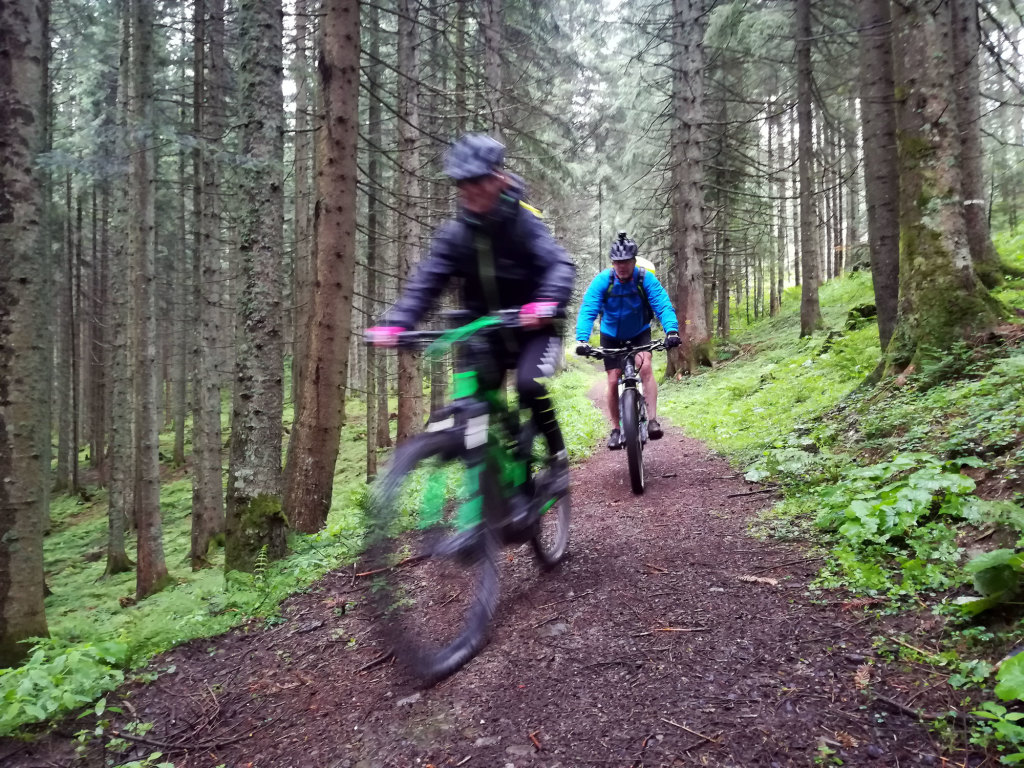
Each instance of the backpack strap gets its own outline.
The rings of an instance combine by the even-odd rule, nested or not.
[[[637,286],[646,313],[645,322],[649,322],[655,317],[647,295],[644,284],[646,269],[642,267],[637,267],[639,272]],[[609,283],[605,293],[605,300],[611,296],[615,279],[615,273],[613,268],[609,273]]]

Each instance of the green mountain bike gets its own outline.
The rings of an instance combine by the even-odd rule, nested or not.
[[[508,406],[500,372],[492,369],[488,338],[518,325],[518,310],[505,310],[448,331],[411,331],[399,335],[399,347],[426,348],[427,356],[440,357],[455,345],[461,350],[461,371],[455,374],[453,401],[431,415],[425,431],[402,444],[370,492],[367,556],[380,623],[397,658],[426,685],[434,684],[458,670],[481,650],[498,601],[498,556],[501,546],[530,543],[540,568],[551,569],[565,557],[569,542],[570,499],[550,493],[547,449],[531,418],[521,419],[519,410]],[[500,382],[488,389],[482,382]]]

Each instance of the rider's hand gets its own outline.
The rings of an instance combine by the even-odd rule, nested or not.
[[[592,349],[589,343],[581,342],[576,345],[575,353],[579,356],[585,357],[589,355]]]
[[[537,301],[531,302],[522,306],[519,315],[521,325],[526,328],[531,329],[537,328],[549,321],[549,319],[555,317],[558,306],[558,302],[542,299]]]
[[[397,326],[377,326],[365,329],[365,337],[367,342],[375,346],[384,347],[396,347],[398,344],[398,336],[407,329]]]
[[[666,335],[665,342],[665,348],[670,349],[679,346],[681,343],[681,339],[677,331],[671,331]]]

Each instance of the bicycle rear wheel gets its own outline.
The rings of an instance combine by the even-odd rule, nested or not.
[[[622,419],[622,433],[626,448],[631,487],[634,494],[643,494],[645,487],[645,479],[643,461],[643,446],[640,428],[640,395],[636,389],[631,387],[625,387],[620,396],[620,404]]]
[[[427,686],[435,684],[466,664],[482,647],[498,601],[497,548],[492,528],[481,519],[482,496],[474,494],[474,488],[493,481],[484,466],[468,467],[449,449],[460,437],[441,433],[420,435],[399,447],[391,464],[370,495],[368,573],[373,577],[373,598],[380,615],[380,624],[398,660]]]

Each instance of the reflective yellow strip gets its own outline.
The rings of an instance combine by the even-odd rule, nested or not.
[[[529,211],[539,218],[543,218],[542,212],[538,209],[520,200],[520,206]]]

